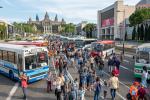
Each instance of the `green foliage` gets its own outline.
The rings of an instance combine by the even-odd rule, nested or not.
[[[134,12],[129,18],[130,24],[131,26],[135,26],[142,23],[144,21],[148,19],[150,19],[150,8],[142,8],[144,9],[139,9]]]
[[[92,33],[95,28],[95,24],[91,23],[87,24],[83,29],[84,32],[86,32],[87,37],[86,35],[87,38],[91,38],[92,37]]]
[[[70,24],[66,24],[62,25],[61,29],[61,33],[74,33],[75,29],[75,25],[72,23],[68,23]]]
[[[148,41],[148,24],[145,25],[144,36],[144,40],[147,41]]]
[[[23,23],[16,23],[15,21],[14,25],[17,29],[18,30],[22,32],[31,33],[36,33],[37,29],[36,31],[35,25]]]
[[[6,26],[4,25],[0,25],[0,39],[2,40],[6,38]]]

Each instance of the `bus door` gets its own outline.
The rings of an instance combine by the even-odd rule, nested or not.
[[[21,71],[22,73],[23,71],[23,58],[21,54],[17,54],[17,59],[18,57],[17,62],[18,74],[19,76]]]

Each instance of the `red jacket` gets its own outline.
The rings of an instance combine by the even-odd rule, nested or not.
[[[112,74],[116,76],[117,78],[119,75],[119,70],[116,68],[112,70]]]

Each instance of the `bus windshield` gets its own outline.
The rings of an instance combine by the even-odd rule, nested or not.
[[[25,59],[25,70],[29,70],[39,68],[43,66],[48,65],[48,57],[46,52],[40,52],[38,53],[36,54],[38,55],[34,55],[26,56]]]
[[[91,47],[92,49],[92,51],[100,52],[103,51],[103,45],[98,43],[92,43]]]
[[[76,47],[79,48],[81,47],[81,49],[84,45],[84,41],[82,40],[75,40]]]
[[[142,63],[146,64],[149,63],[149,52],[142,51],[138,51],[137,54],[136,62],[138,63]]]

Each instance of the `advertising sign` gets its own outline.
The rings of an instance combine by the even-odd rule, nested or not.
[[[114,18],[108,18],[110,19],[106,19],[102,20],[102,27],[105,27],[114,25]]]

